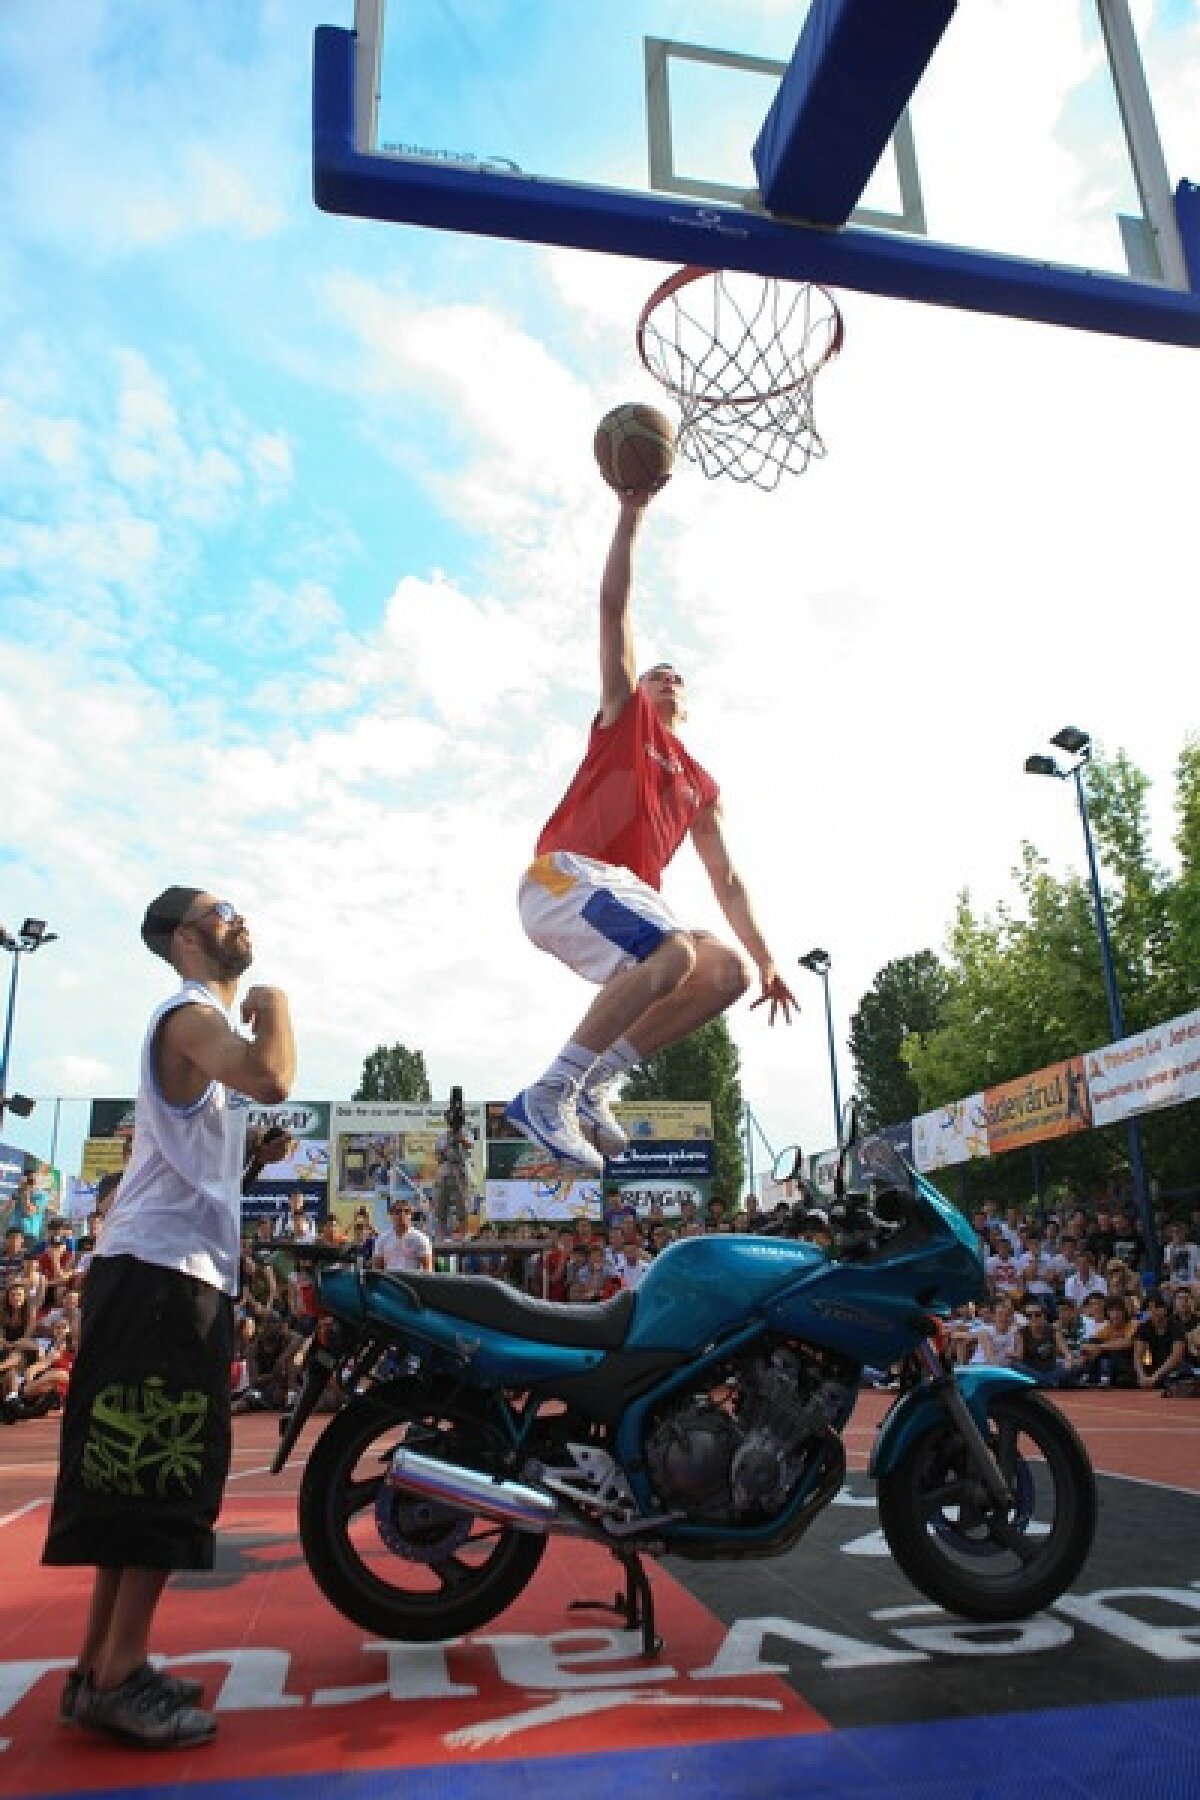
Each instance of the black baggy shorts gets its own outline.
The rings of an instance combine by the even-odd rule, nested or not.
[[[84,1282],[79,1350],[71,1374],[62,1426],[60,1466],[42,1562],[110,1568],[207,1569],[214,1565],[214,1528],[230,1464],[233,1307],[230,1297],[192,1277],[124,1255],[93,1258]]]

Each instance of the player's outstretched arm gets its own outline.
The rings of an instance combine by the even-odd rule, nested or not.
[[[751,1003],[752,1009],[765,1003],[769,1005],[768,1022],[773,1025],[779,1012],[788,1023],[793,1010],[799,1012],[799,1003],[779,973],[776,964],[759,927],[749,895],[732,859],[725,836],[720,804],[716,802],[698,814],[691,828],[692,839],[711,882],[719,905],[739,941],[749,954],[758,969],[761,987],[759,997]]]
[[[601,720],[604,725],[612,724],[633,693],[637,678],[637,668],[630,616],[632,581],[633,547],[650,494],[620,496],[618,517],[603,569],[600,597]]]

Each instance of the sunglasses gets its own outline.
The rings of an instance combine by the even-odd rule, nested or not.
[[[221,900],[213,903],[199,913],[180,922],[185,925],[195,925],[210,915],[215,915],[223,924],[232,925],[240,916],[238,910],[231,902]]]

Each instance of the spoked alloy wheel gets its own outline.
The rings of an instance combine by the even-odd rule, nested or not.
[[[1044,1398],[1032,1392],[995,1394],[988,1402],[987,1439],[1011,1492],[1011,1503],[1003,1509],[991,1498],[950,1420],[913,1442],[895,1469],[879,1481],[879,1508],[882,1527],[897,1564],[924,1594],[951,1612],[982,1621],[1022,1618],[1049,1604],[1071,1585],[1086,1560],[1096,1525],[1095,1481],[1086,1451],[1069,1422]]]
[[[545,1551],[546,1537],[517,1531],[385,1483],[392,1454],[400,1445],[429,1457],[480,1468],[495,1454],[479,1412],[465,1405],[443,1406],[407,1383],[402,1390],[380,1390],[352,1401],[332,1420],[309,1456],[299,1496],[300,1531],[306,1561],[323,1593],[342,1614],[373,1634],[408,1641],[432,1641],[464,1634],[495,1618],[525,1589]]]

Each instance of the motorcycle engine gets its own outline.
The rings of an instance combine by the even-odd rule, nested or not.
[[[857,1377],[833,1368],[813,1353],[784,1344],[767,1352],[736,1364],[705,1394],[689,1396],[659,1412],[646,1437],[646,1461],[651,1480],[663,1505],[698,1521],[729,1524],[768,1518],[783,1508],[804,1472],[808,1452],[844,1409]]]

